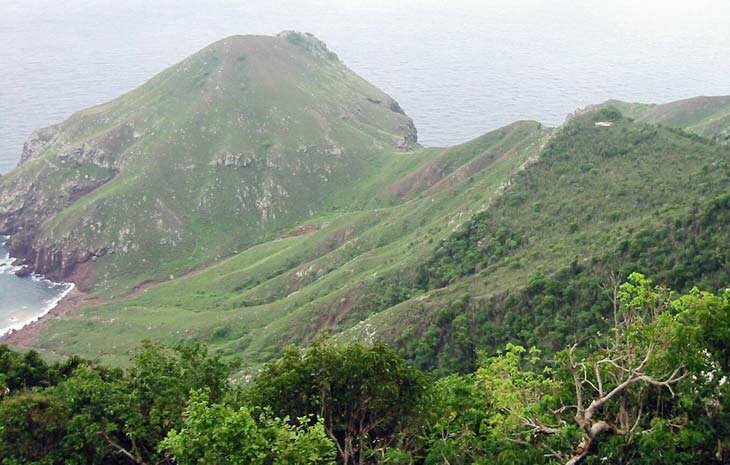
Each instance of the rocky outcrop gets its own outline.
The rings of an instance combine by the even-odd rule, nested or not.
[[[213,160],[209,163],[211,166],[222,167],[240,167],[245,168],[253,165],[256,160],[255,156],[251,154],[237,153],[227,153]]]
[[[407,151],[411,150],[416,147],[417,143],[417,130],[412,120],[409,120],[402,125],[400,129],[403,135],[402,139],[397,143],[397,149],[403,151]]]
[[[391,98],[387,98],[385,102],[380,99],[368,96],[366,100],[371,103],[376,105],[383,106],[392,112],[404,117],[398,127],[398,133],[402,135],[401,139],[396,142],[396,149],[400,151],[409,151],[413,149],[417,146],[417,130],[411,118],[408,117],[398,102]]]
[[[21,154],[20,165],[26,162],[31,158],[35,156],[54,144],[59,136],[59,131],[58,126],[52,126],[35,130],[24,144]]]
[[[42,274],[54,280],[65,280],[73,273],[77,265],[104,254],[105,250],[88,250],[83,241],[70,235],[65,241],[55,240],[44,232],[49,219],[78,200],[111,180],[116,173],[108,156],[105,161],[100,155],[102,151],[87,144],[83,144],[71,149],[53,153],[57,149],[52,145],[59,142],[59,134],[55,126],[34,132],[24,146],[21,165],[31,165],[22,168],[30,172],[24,176],[14,173],[0,180],[0,233],[12,236],[8,246],[13,257],[17,257],[17,264],[24,266],[19,272],[23,274],[34,273]],[[47,151],[54,161],[46,164],[32,160]]]
[[[7,245],[13,257],[15,257],[14,266],[22,266],[16,274],[23,275],[34,273],[41,274],[55,281],[66,281],[76,270],[78,265],[88,262],[106,254],[106,249],[92,250],[85,250],[81,242],[72,240],[59,243],[44,241],[35,228],[19,225],[12,225],[11,229],[6,229],[4,233],[10,234],[10,240]]]
[[[338,56],[328,48],[326,44],[311,33],[303,33],[295,31],[284,31],[277,34],[277,38],[282,38],[293,44],[301,47],[305,49],[314,56],[333,61],[339,61]]]

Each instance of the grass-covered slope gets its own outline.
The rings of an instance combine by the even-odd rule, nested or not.
[[[194,274],[151,287],[132,298],[82,309],[58,319],[49,320],[34,340],[33,346],[54,353],[78,353],[115,362],[122,362],[142,338],[162,339],[170,343],[185,341],[206,341],[226,355],[243,356],[248,364],[268,359],[288,343],[308,341],[323,331],[339,332],[414,295],[401,284],[415,280],[418,264],[428,259],[433,248],[460,224],[482,209],[501,193],[511,177],[537,156],[551,131],[534,122],[519,122],[463,145],[447,149],[428,149],[391,158],[374,182],[373,196],[367,208],[336,211],[314,217],[273,240],[258,245]]]
[[[721,96],[709,97],[701,96],[658,105],[621,102],[613,100],[605,104],[617,108],[628,117],[633,118],[638,121],[683,129],[689,132],[721,142],[730,142],[730,96]]]
[[[36,132],[26,144],[20,166],[0,181],[0,230],[13,235],[12,251],[28,259],[32,269],[59,278],[70,278],[102,295],[121,294],[143,281],[166,279],[273,237],[306,218],[368,198],[362,190],[391,158],[415,146],[415,128],[394,100],[351,72],[319,40],[307,34],[283,33],[278,36],[233,36],[215,43],[160,74],[138,88],[110,102],[77,113],[63,123]]]
[[[373,182],[373,195],[364,208],[316,216],[278,237],[194,274],[151,287],[132,298],[87,308],[47,323],[32,345],[55,354],[79,353],[118,362],[144,337],[160,338],[166,342],[205,341],[225,355],[242,356],[248,365],[273,357],[288,343],[303,343],[324,332],[335,332],[341,340],[386,340],[422,366],[447,371],[472,369],[476,350],[495,348],[511,340],[552,350],[591,331],[603,329],[611,306],[604,286],[613,271],[621,275],[637,269],[680,290],[695,283],[715,289],[728,283],[728,217],[729,146],[669,128],[632,121],[614,110],[603,109],[579,115],[554,132],[533,122],[519,122],[458,147],[446,149],[426,149],[392,158]],[[608,128],[594,123],[610,121]]]
[[[486,210],[478,214],[436,248],[419,269],[418,277],[411,285],[426,292],[378,314],[350,330],[342,337],[359,339],[377,337],[394,342],[406,354],[426,367],[446,370],[471,369],[477,350],[495,349],[510,341],[554,350],[604,327],[610,312],[609,293],[604,287],[614,272],[620,278],[637,269],[680,290],[696,284],[715,291],[730,282],[730,233],[726,225],[730,215],[730,147],[671,129],[631,121],[610,110],[600,110],[578,116],[557,131],[536,162],[514,179],[511,186]],[[612,121],[611,127],[595,126],[598,122]]]

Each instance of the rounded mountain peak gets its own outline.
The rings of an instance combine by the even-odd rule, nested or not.
[[[314,56],[334,61],[339,61],[337,55],[328,48],[326,44],[311,33],[288,30],[279,33],[273,36],[263,35],[232,35],[213,43],[200,52],[204,52],[209,49],[215,50],[224,55],[235,55],[242,52],[275,52],[284,45],[295,46],[309,52]]]
[[[363,183],[398,150],[410,150],[416,143],[416,128],[394,100],[347,68],[322,42],[310,34],[287,32],[274,36],[233,36],[217,41],[115,100],[79,112],[61,124],[33,133],[24,150],[22,164],[0,182],[0,227],[9,232],[24,231],[15,250],[25,250],[36,271],[62,279],[80,264],[95,256],[93,280],[131,271],[126,264],[141,263],[168,274],[182,270],[175,257],[194,256],[189,263],[202,263],[251,244],[335,206],[349,207],[355,183]]]

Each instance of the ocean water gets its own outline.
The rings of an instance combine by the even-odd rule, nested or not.
[[[215,40],[234,34],[270,34],[289,29],[311,32],[327,43],[350,68],[395,97],[416,123],[422,144],[443,146],[462,142],[519,119],[536,119],[548,124],[558,124],[574,109],[611,98],[660,103],[696,95],[730,95],[730,3],[726,0],[347,0],[205,0],[92,0],[0,0],[0,173],[7,173],[16,165],[24,141],[33,129],[59,122],[77,110],[114,98]],[[0,328],[6,315],[41,313],[57,288],[44,289],[36,281],[16,278],[0,273]]]
[[[7,238],[0,235],[0,336],[11,329],[17,329],[41,316],[54,307],[60,299],[73,288],[70,284],[57,284],[41,278],[32,276],[18,277],[13,274],[14,269],[11,264],[8,252],[4,245]]]

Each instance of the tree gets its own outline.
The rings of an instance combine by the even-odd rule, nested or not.
[[[540,369],[541,352],[534,348],[528,350],[519,345],[507,344],[505,350],[494,356],[483,359],[475,375],[484,400],[489,432],[485,440],[497,463],[526,464],[552,463],[553,459],[561,455],[559,450],[565,446],[565,437],[571,434],[566,423],[560,419],[556,421],[555,416],[561,413],[560,399],[562,387],[551,368]]]
[[[613,436],[626,436],[630,440],[651,429],[652,421],[667,413],[660,404],[649,402],[665,393],[671,398],[675,396],[678,384],[688,377],[690,360],[676,355],[687,351],[686,340],[679,337],[679,315],[667,311],[672,307],[668,289],[655,286],[642,275],[634,272],[618,291],[620,321],[607,336],[596,335],[592,345],[599,345],[595,350],[582,349],[576,344],[558,354],[558,371],[553,375],[522,369],[519,361],[524,349],[511,347],[506,353],[486,360],[478,375],[483,381],[489,395],[496,399],[493,405],[496,412],[502,412],[503,418],[495,423],[512,435],[526,434],[543,437],[562,436],[572,439],[574,445],[567,452],[546,438],[541,443],[555,459],[569,465],[577,464],[596,451],[601,441]],[[695,348],[688,349],[691,354],[701,352]]]
[[[0,345],[0,399],[4,396],[21,390],[42,387],[49,387],[70,376],[75,368],[88,362],[76,356],[70,357],[62,362],[58,362],[49,365],[43,360],[38,352],[31,350],[22,354],[13,351],[4,345]]]
[[[134,358],[131,368],[125,373],[81,367],[72,377],[58,385],[53,392],[68,405],[70,412],[68,423],[69,440],[78,451],[83,451],[86,456],[105,464],[114,461],[144,465],[166,463],[169,459],[158,451],[158,445],[172,429],[181,427],[183,422],[183,411],[193,390],[206,389],[212,400],[220,400],[226,391],[229,368],[216,357],[209,357],[205,347],[200,345],[180,346],[172,349],[145,341]]]
[[[63,450],[62,445],[66,432],[65,424],[69,413],[67,407],[55,397],[42,393],[26,392],[4,400],[0,404],[0,464],[27,464],[47,465],[63,463]]]
[[[335,446],[327,437],[321,419],[315,419],[310,426],[307,418],[298,419],[297,425],[290,424],[287,417],[282,420],[263,413],[256,419],[247,407],[234,408],[220,403],[210,405],[207,392],[197,391],[192,396],[184,414],[184,422],[181,430],[172,430],[160,445],[160,449],[168,452],[178,465],[216,464],[237,465],[334,465]]]
[[[730,289],[726,289],[719,296],[696,288],[672,302],[672,307],[678,313],[676,318],[679,324],[676,328],[675,340],[682,341],[674,348],[674,358],[687,366],[690,370],[692,383],[687,383],[679,393],[680,402],[685,408],[689,425],[701,438],[694,446],[696,457],[701,450],[706,458],[712,457],[719,463],[730,463],[730,371]]]
[[[419,371],[407,365],[405,361],[379,343],[371,347],[358,344],[345,346],[318,341],[305,349],[289,349],[280,360],[268,364],[254,382],[249,395],[252,405],[269,406],[275,416],[297,418],[315,415],[323,418],[326,432],[336,445],[340,459],[345,465],[366,463],[368,450],[374,448],[387,449],[396,434],[413,418],[426,387],[426,377]]]
[[[447,463],[451,465],[470,465],[487,454],[484,437],[489,427],[486,420],[488,416],[485,399],[474,375],[452,375],[438,380],[430,391],[429,400],[423,412],[422,430],[425,465],[439,465]]]

